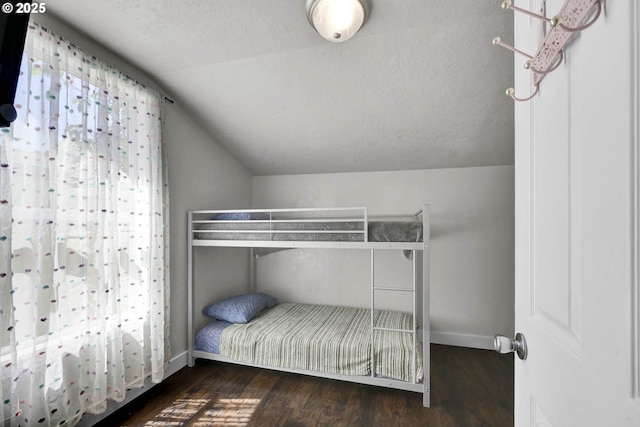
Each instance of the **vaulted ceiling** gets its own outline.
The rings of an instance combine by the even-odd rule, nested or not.
[[[328,43],[313,30],[305,17],[305,0],[46,0],[47,13],[103,45],[148,74],[178,102],[186,107],[217,142],[223,145],[256,175],[423,169],[513,164],[513,102],[503,92],[513,81],[513,55],[490,44],[495,35],[512,42],[512,13],[503,11],[498,0],[373,0],[370,18],[354,38],[343,43]]]

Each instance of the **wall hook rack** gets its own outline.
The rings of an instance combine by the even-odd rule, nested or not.
[[[503,47],[513,52],[526,57],[525,68],[532,71],[534,91],[530,96],[523,98],[515,96],[515,88],[507,88],[506,95],[517,101],[528,101],[538,94],[540,83],[545,76],[559,67],[564,58],[564,47],[574,33],[582,31],[591,26],[600,16],[602,9],[601,0],[567,0],[556,15],[552,17],[546,16],[546,1],[542,0],[541,13],[536,13],[513,5],[511,0],[504,0],[501,5],[502,9],[522,13],[534,18],[539,19],[542,23],[544,37],[541,37],[538,50],[535,55],[531,55],[503,42],[500,37],[494,37],[492,44]],[[550,26],[549,30],[545,32],[546,25]],[[591,14],[591,18],[585,22]]]

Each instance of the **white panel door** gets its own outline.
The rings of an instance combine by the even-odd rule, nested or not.
[[[529,349],[528,359],[515,361],[515,426],[577,426],[640,426],[640,335],[638,273],[638,97],[639,93],[638,62],[640,6],[636,0],[609,0],[599,20],[591,27],[572,38],[562,65],[542,81],[539,94],[532,101],[515,104],[516,130],[516,278],[515,331],[525,334]],[[515,46],[533,54],[537,49],[540,25],[538,21],[524,15],[515,14]],[[531,74],[522,67],[524,60],[519,57],[516,61],[516,96],[524,97],[531,93]],[[537,11],[541,6],[541,0],[515,1],[519,7]],[[553,16],[563,4],[563,0],[547,0],[547,15]]]

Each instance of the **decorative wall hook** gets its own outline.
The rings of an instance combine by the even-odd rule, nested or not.
[[[514,88],[506,89],[506,94],[516,101],[527,101],[533,98],[539,91],[539,85],[545,75],[557,69],[564,59],[564,48],[569,39],[574,33],[582,31],[594,24],[599,17],[602,9],[601,0],[566,0],[558,14],[551,18],[546,16],[546,1],[542,0],[541,13],[535,13],[513,5],[511,0],[504,0],[501,5],[502,9],[522,13],[542,21],[544,37],[541,37],[538,51],[532,56],[503,42],[500,37],[493,38],[492,43],[503,47],[528,58],[523,66],[533,72],[533,85],[535,89],[532,95],[525,98],[516,97]],[[582,24],[590,14],[594,14],[588,23]],[[549,30],[545,32],[545,25],[549,25]]]
[[[535,91],[529,96],[525,98],[520,98],[516,96],[515,95],[515,89],[511,87],[512,88],[509,88],[505,91],[506,95],[511,97],[514,101],[518,101],[522,102],[523,101],[527,101],[533,98],[539,91],[539,85],[535,85]]]
[[[599,17],[601,13],[602,9],[601,0],[596,0],[596,5],[597,9],[592,19],[587,23],[581,26],[577,27],[569,27],[565,24],[567,18],[563,15],[558,16],[559,19],[558,24],[562,29],[568,32],[580,32],[594,24]],[[579,23],[579,21],[573,23]]]
[[[544,15],[535,13],[519,7],[513,5],[511,0],[504,0],[501,5],[501,8],[505,10],[511,9],[527,15],[541,20],[548,23],[554,28],[558,23],[557,16],[553,18],[549,18]]]
[[[514,47],[503,42],[502,41],[500,36],[493,38],[492,43],[493,45],[497,45],[505,48],[528,58],[529,59],[533,59],[533,56]]]
[[[540,70],[533,67],[533,59],[525,62],[524,67],[525,69],[529,69],[539,74],[547,74],[553,71],[558,68],[563,61],[564,57],[564,50],[559,50],[558,54],[554,60],[556,62],[551,62],[552,66],[550,66],[545,70]]]

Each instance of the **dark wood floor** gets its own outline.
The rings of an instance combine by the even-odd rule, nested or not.
[[[185,368],[151,390],[148,396],[143,397],[106,420],[100,425],[143,426],[327,426],[428,426],[432,427],[447,426],[463,427],[484,426],[497,427],[513,425],[513,358],[490,351],[437,345],[432,345],[431,382],[431,408],[422,408],[422,394],[240,366],[199,360],[194,368]]]

